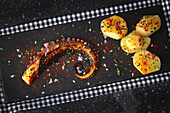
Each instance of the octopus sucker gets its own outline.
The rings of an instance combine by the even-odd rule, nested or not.
[[[86,74],[82,75],[80,75],[75,69],[74,72],[75,74],[78,78],[83,79],[87,79],[92,76],[93,76],[95,72],[98,68],[99,64],[99,57],[98,53],[95,49],[91,48],[94,47],[89,43],[86,41],[78,39],[72,38],[62,38],[61,40],[57,39],[55,42],[53,41],[48,42],[44,43],[44,47],[41,48],[41,51],[37,52],[37,55],[33,56],[33,60],[30,60],[30,63],[27,67],[26,71],[23,72],[22,79],[27,83],[25,84],[31,85],[31,84],[33,80],[37,75],[42,73],[45,68],[46,68],[54,62],[57,62],[59,59],[60,58],[69,52],[71,53],[75,51],[80,51],[86,54],[90,57],[90,62],[91,60],[90,66],[91,66],[89,70]]]

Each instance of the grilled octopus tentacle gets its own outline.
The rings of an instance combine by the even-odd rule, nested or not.
[[[37,52],[37,55],[35,56],[33,56],[33,61],[30,61],[30,65],[26,66],[28,67],[22,76],[22,79],[29,85],[31,85],[32,81],[35,77],[36,75],[40,73],[53,62],[56,61],[58,61],[59,58],[64,55],[68,52],[79,51],[83,51],[90,56],[91,60],[91,67],[89,72],[84,75],[80,75],[74,70],[75,75],[79,78],[82,79],[86,79],[92,76],[93,75],[95,70],[97,69],[99,60],[97,51],[94,50],[90,44],[85,41],[79,39],[71,38],[73,39],[69,38],[65,39],[65,38],[60,39],[62,40],[58,40],[57,38],[56,42],[52,41],[53,42],[48,42],[43,45],[46,46],[41,48],[41,52]]]

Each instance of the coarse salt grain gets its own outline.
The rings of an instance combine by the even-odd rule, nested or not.
[[[21,58],[21,55],[18,55],[19,58]]]
[[[103,64],[104,67],[107,67],[106,64]]]
[[[49,84],[53,83],[52,78],[49,80]]]
[[[66,69],[65,68],[64,64],[63,66],[62,64],[62,70]]]
[[[45,94],[44,90],[41,94]]]
[[[73,80],[73,83],[75,83],[75,80]]]
[[[15,50],[18,52],[20,52],[20,50],[18,49]]]
[[[109,51],[110,53],[114,51],[112,50]]]
[[[83,61],[83,57],[79,55],[78,57],[78,61]]]
[[[54,82],[57,82],[58,80],[59,79],[55,79]]]
[[[15,75],[12,75],[9,77],[14,78]]]
[[[35,41],[34,44],[37,44],[37,41]]]
[[[107,39],[107,36],[104,35],[104,39]]]

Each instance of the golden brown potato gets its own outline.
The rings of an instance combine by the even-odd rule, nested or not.
[[[127,25],[124,19],[118,16],[115,15],[106,19],[101,22],[101,30],[103,34],[104,35],[112,38],[117,40],[120,39],[126,35],[128,31]]]
[[[133,31],[125,37],[121,39],[121,40],[120,44],[123,50],[128,53],[133,53],[138,51],[142,49],[148,49],[146,48],[150,45],[151,39],[148,37],[144,37],[140,35],[135,31]]]
[[[39,70],[38,70],[40,62],[40,59],[38,59],[35,63],[28,68],[27,69],[22,76],[22,79],[29,85],[31,85],[31,83],[34,78],[37,74]]]
[[[143,75],[157,71],[159,71],[161,67],[161,62],[159,58],[159,57],[152,53],[146,50],[141,50],[137,52],[134,54],[133,60],[133,64]]]
[[[161,20],[159,16],[157,15],[145,15],[147,16],[143,16],[139,23],[136,25],[136,31],[142,36],[149,36],[155,32],[160,28],[161,24]]]

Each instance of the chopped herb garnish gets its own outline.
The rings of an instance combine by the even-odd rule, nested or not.
[[[88,60],[88,58],[83,59],[86,60]]]
[[[146,58],[146,56],[143,57]]]
[[[156,66],[153,67],[156,69]]]
[[[132,73],[132,76],[134,76],[134,73]]]
[[[66,63],[70,63],[70,61],[66,61]]]
[[[118,63],[115,58],[114,61],[114,62]]]
[[[23,52],[21,52],[21,55],[23,55]]]
[[[60,36],[64,38],[64,36],[62,35]]]
[[[74,24],[72,24],[73,29],[74,28]]]
[[[27,55],[29,55],[29,51],[27,51]]]
[[[49,42],[50,47],[52,44],[52,42]]]
[[[122,30],[126,30],[126,28],[122,28]]]
[[[120,71],[118,67],[117,70],[117,75],[120,75]]]
[[[107,51],[105,50],[103,50],[104,54],[107,54]]]
[[[66,65],[64,61],[63,64],[64,67]]]
[[[21,57],[24,59],[27,57],[25,56]]]

